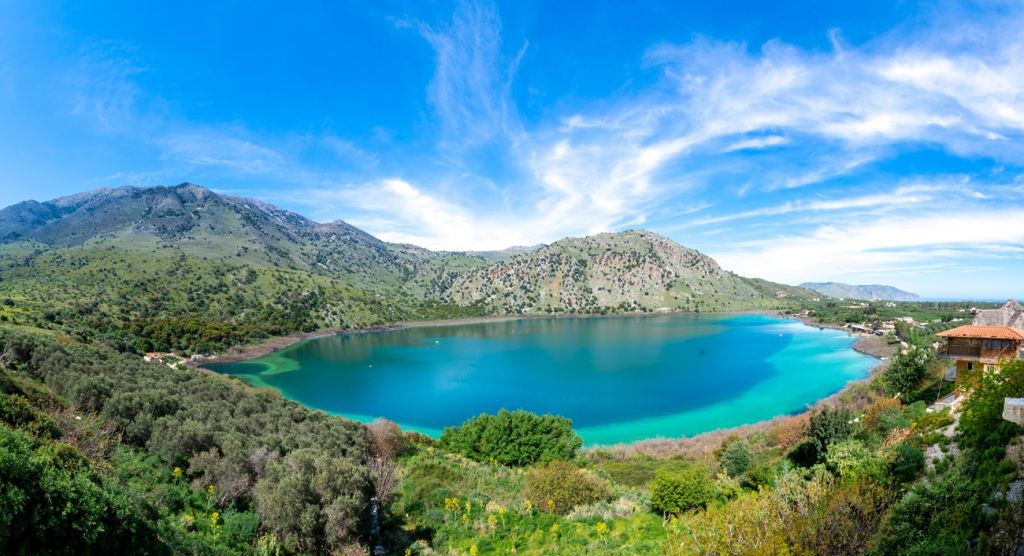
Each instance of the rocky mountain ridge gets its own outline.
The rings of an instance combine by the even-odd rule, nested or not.
[[[83,337],[102,336],[122,350],[167,346],[204,351],[268,335],[325,328],[363,327],[397,321],[502,314],[608,313],[677,310],[708,311],[787,308],[797,299],[817,295],[807,290],[739,276],[720,267],[712,258],[648,231],[631,231],[565,239],[546,245],[485,252],[437,252],[411,245],[387,243],[343,221],[320,223],[260,201],[221,194],[187,182],[176,186],[108,188],[44,202],[27,201],[0,210],[0,283],[0,318],[37,327],[70,330]]]
[[[890,301],[917,301],[921,299],[918,295],[891,286],[875,284],[869,285],[856,285],[834,282],[817,283],[813,282],[806,282],[799,285],[799,287],[816,291],[824,295],[837,298],[873,301],[881,300]]]

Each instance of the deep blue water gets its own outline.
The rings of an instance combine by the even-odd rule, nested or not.
[[[796,321],[762,315],[669,315],[632,317],[532,319],[342,335],[304,341],[262,358],[240,363],[209,364],[212,370],[237,376],[253,384],[276,388],[284,395],[305,405],[365,421],[381,416],[430,435],[479,413],[518,408],[568,416],[588,444],[603,444],[663,436],[679,436],[748,423],[802,410],[806,405],[842,388],[848,381],[864,377],[878,361],[851,349],[854,339],[839,331],[814,329]]]

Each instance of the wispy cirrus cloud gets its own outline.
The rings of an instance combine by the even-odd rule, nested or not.
[[[165,160],[196,168],[209,168],[282,182],[281,198],[322,219],[344,218],[383,238],[443,249],[486,249],[549,242],[560,237],[645,226],[721,257],[726,266],[743,273],[782,280],[840,278],[842,273],[870,276],[923,264],[930,257],[954,268],[963,242],[938,230],[972,218],[1018,216],[1000,202],[1024,181],[1024,97],[1024,14],[1020,10],[968,20],[938,17],[912,28],[901,28],[859,45],[843,44],[839,32],[831,31],[832,51],[810,49],[776,40],[754,45],[699,37],[684,44],[652,44],[637,62],[649,78],[641,86],[619,88],[600,100],[556,104],[533,119],[521,116],[516,84],[531,62],[529,41],[509,38],[494,4],[465,0],[442,24],[403,20],[399,32],[418,33],[433,53],[433,75],[422,91],[430,118],[412,159],[325,132],[259,133],[240,122],[190,123],[147,96],[135,80],[144,67],[122,52],[111,63],[96,54],[79,84],[81,115],[124,134],[140,128]],[[1012,252],[1017,239],[972,232],[963,236],[989,256]],[[312,149],[326,149],[336,158],[334,166],[306,155]],[[890,234],[929,237],[892,244]]]
[[[529,46],[525,42],[512,58],[507,58],[503,55],[500,17],[495,6],[478,1],[466,1],[459,4],[450,22],[440,27],[433,27],[421,22],[415,26],[435,51],[435,72],[428,88],[428,95],[441,127],[440,134],[448,148],[472,146],[499,138],[505,140],[521,132],[516,106],[511,96],[510,88],[519,65]]]

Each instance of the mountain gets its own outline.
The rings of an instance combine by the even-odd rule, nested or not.
[[[778,306],[778,300],[802,294],[794,288],[778,285],[769,290],[767,282],[756,283],[724,270],[712,258],[651,232],[643,231],[629,231],[617,233],[604,233],[582,238],[567,238],[529,252],[516,255],[488,266],[461,274],[441,297],[456,304],[481,303],[498,313],[570,312],[587,313],[621,310],[728,310]]]
[[[807,282],[799,285],[800,288],[809,289],[830,297],[866,300],[911,301],[917,301],[921,299],[915,294],[901,290],[891,286],[881,285],[855,285],[833,282],[819,283]]]
[[[220,194],[192,183],[174,186],[105,188],[44,202],[27,201],[0,210],[0,321],[69,332],[85,340],[98,338],[122,350],[155,350],[212,351],[263,336],[328,328],[362,327],[398,321],[498,314],[578,312],[583,313],[668,310],[721,310],[779,308],[813,295],[810,291],[734,275],[705,255],[650,232],[636,231],[564,239],[553,244],[485,252],[436,252],[412,245],[388,243],[342,221],[320,223],[260,201]]]

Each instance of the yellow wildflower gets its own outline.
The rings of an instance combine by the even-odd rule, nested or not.
[[[172,475],[176,478],[180,477],[182,473],[182,469],[179,467],[174,467],[172,471]]]
[[[533,508],[533,504],[531,500],[527,499],[525,499],[523,503],[523,507],[525,512],[531,512]]]
[[[211,484],[207,487],[207,491],[211,494],[213,494],[214,493],[216,489],[214,485],[212,484]]]
[[[607,534],[609,529],[606,522],[602,521],[597,524],[596,527],[597,534],[600,536]]]
[[[479,550],[476,544],[472,545],[471,544],[470,551],[471,556],[478,556],[479,554]]]

